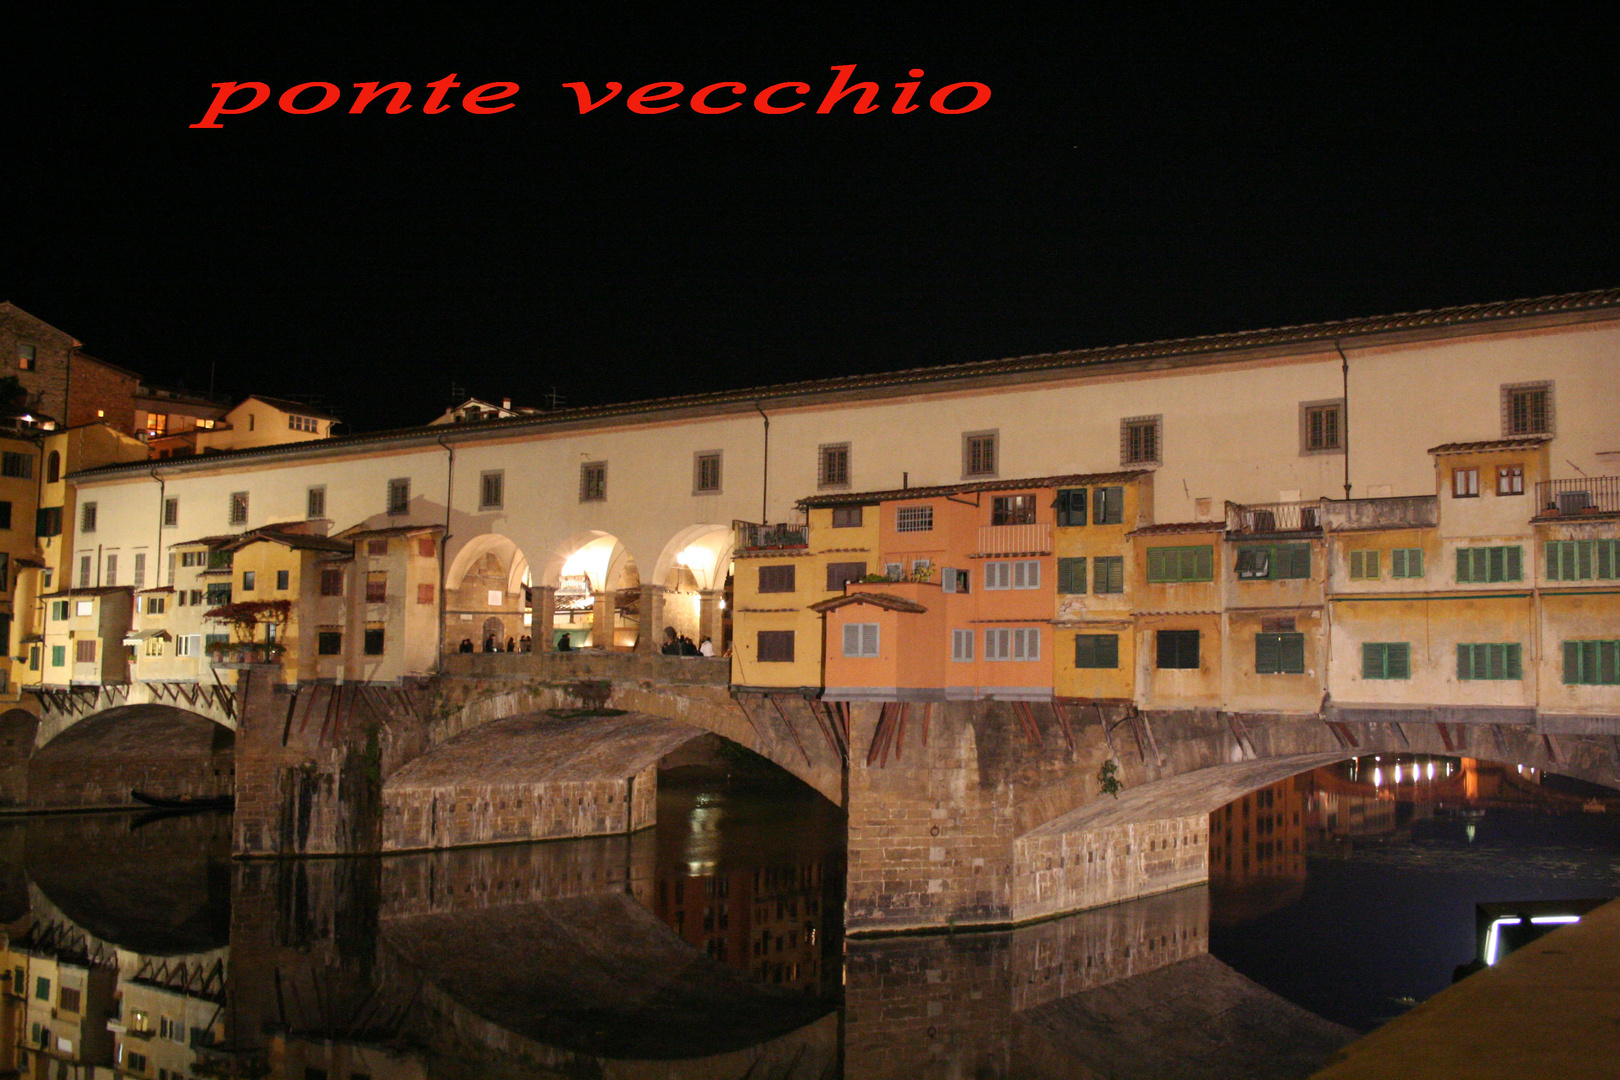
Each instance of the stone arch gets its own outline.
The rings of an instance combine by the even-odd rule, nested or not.
[[[588,530],[576,533],[558,544],[542,565],[534,584],[552,589],[557,607],[554,631],[569,631],[577,648],[587,633],[592,647],[627,648],[634,645],[639,633],[641,616],[641,578],[636,558],[618,536],[601,530]],[[598,633],[597,620],[609,612],[613,620],[613,635],[609,638]]]
[[[234,794],[234,731],[213,718],[165,704],[137,704],[119,706],[85,717],[59,733],[34,752],[27,768],[27,805],[39,809],[95,808],[138,805],[130,793],[136,789],[165,798],[215,798]]]
[[[445,572],[445,650],[456,653],[465,639],[478,649],[492,631],[502,646],[508,638],[519,639],[529,633],[530,617],[528,599],[530,569],[527,557],[513,540],[496,532],[475,536],[460,548]]]
[[[650,627],[653,633],[661,633],[663,625],[672,627],[679,633],[699,642],[704,636],[714,639],[717,654],[724,651],[726,636],[726,602],[723,594],[730,569],[735,535],[730,525],[709,523],[692,525],[675,533],[665,545],[655,564],[651,582],[664,590],[644,606],[657,626]]]

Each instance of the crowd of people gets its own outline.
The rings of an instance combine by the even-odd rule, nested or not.
[[[666,627],[661,652],[666,655],[714,657],[716,653],[712,640],[706,636],[696,643],[687,635],[678,635],[674,627]],[[533,646],[532,638],[528,635],[517,638],[508,637],[503,645],[497,636],[492,633],[485,637],[481,651],[486,653],[511,652],[531,653]],[[573,651],[574,647],[571,636],[565,633],[558,636],[555,649],[560,652]],[[458,647],[460,653],[471,653],[479,651],[471,638],[463,638]]]

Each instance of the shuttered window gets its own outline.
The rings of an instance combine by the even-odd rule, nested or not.
[[[1059,594],[1071,595],[1084,594],[1087,590],[1087,559],[1083,557],[1059,557],[1057,561],[1057,590]]]
[[[1123,486],[1105,486],[1093,489],[1093,524],[1121,524],[1123,520]]]
[[[1255,639],[1255,669],[1257,674],[1271,674],[1286,673],[1299,674],[1305,671],[1305,650],[1304,635],[1300,633],[1257,633]]]
[[[1564,662],[1564,684],[1609,685],[1620,683],[1620,641],[1610,640],[1591,640],[1587,641],[1567,641],[1563,642]]]
[[[1075,640],[1075,667],[1083,669],[1117,669],[1119,665],[1118,634],[1077,634]]]
[[[1147,580],[1151,583],[1207,582],[1213,580],[1213,547],[1209,545],[1195,546],[1161,547],[1147,549]]]
[[[1081,488],[1059,490],[1054,506],[1056,514],[1056,524],[1061,527],[1086,525],[1087,499],[1087,489]]]
[[[1011,588],[1011,563],[1004,561],[993,561],[984,563],[984,590],[1005,590]]]
[[[1040,629],[1033,627],[1017,628],[1012,630],[1012,661],[1032,661],[1039,660],[1041,655],[1040,644]]]
[[[1363,643],[1362,648],[1362,677],[1366,679],[1410,679],[1410,645],[1406,643]]]
[[[831,524],[833,528],[840,528],[861,527],[863,520],[863,508],[859,506],[833,507]]]
[[[1551,541],[1545,545],[1548,579],[1558,581],[1589,580],[1613,580],[1620,576],[1620,540],[1614,539]]]
[[[1011,630],[1004,628],[993,628],[984,630],[984,660],[989,661],[1004,661],[1010,659],[1011,651]]]
[[[796,587],[796,567],[792,564],[759,566],[758,591],[761,593],[792,593]]]
[[[1459,548],[1456,552],[1456,580],[1460,583],[1488,583],[1522,580],[1522,547],[1508,546],[1473,548]]]
[[[1012,588],[1016,590],[1031,590],[1040,588],[1041,574],[1041,563],[1037,560],[1017,560],[1012,563]]]
[[[897,532],[920,532],[931,531],[933,527],[933,506],[906,506],[896,508],[895,528]]]
[[[1516,643],[1492,643],[1488,644],[1458,644],[1457,649],[1458,675],[1459,680],[1517,680],[1522,678],[1521,659],[1521,646]]]
[[[1199,630],[1158,630],[1156,634],[1156,667],[1163,669],[1195,669],[1199,667]]]
[[[866,575],[866,564],[862,562],[840,562],[827,564],[826,591],[842,592],[846,584],[853,581],[858,581]]]
[[[1403,548],[1391,550],[1391,577],[1399,579],[1424,577],[1424,563],[1422,548]]]
[[[1098,594],[1118,594],[1124,592],[1124,556],[1105,556],[1093,558],[1093,593]]]
[[[387,583],[388,575],[386,571],[380,572],[368,572],[366,583],[366,603],[381,603],[387,600]]]
[[[1355,580],[1377,580],[1380,576],[1379,558],[1380,552],[1376,550],[1354,550],[1349,553],[1350,559],[1350,579]]]
[[[880,629],[879,624],[871,623],[848,623],[843,628],[843,656],[848,657],[875,657],[879,655]]]
[[[794,658],[794,631],[758,631],[757,636],[757,659],[762,662],[792,662]]]
[[[952,634],[952,660],[958,662],[965,662],[974,660],[974,632],[969,629],[953,629]]]
[[[1239,548],[1236,566],[1237,576],[1241,579],[1301,579],[1310,577],[1310,546],[1305,544],[1263,546],[1249,545]]]

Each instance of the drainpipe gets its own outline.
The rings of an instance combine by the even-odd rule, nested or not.
[[[163,570],[164,562],[162,540],[164,524],[166,502],[165,498],[166,482],[154,467],[149,473],[159,483],[158,516],[158,521],[155,557],[157,564],[153,578],[155,587],[163,587]]]
[[[756,401],[756,409],[764,421],[764,446],[762,472],[762,507],[760,525],[767,524],[769,450],[770,419],[763,409],[761,401]]]
[[[1337,339],[1333,339],[1333,346],[1341,357],[1342,397],[1343,404],[1341,415],[1342,421],[1341,440],[1343,448],[1344,466],[1344,478],[1343,482],[1344,498],[1347,502],[1351,497],[1349,444],[1348,401],[1348,359]]]
[[[447,453],[447,469],[444,529],[440,544],[438,587],[437,651],[434,669],[442,671],[445,642],[445,621],[447,613],[445,595],[448,541],[451,537],[450,530],[453,487],[454,451],[445,440],[446,436],[442,435],[436,440]]]

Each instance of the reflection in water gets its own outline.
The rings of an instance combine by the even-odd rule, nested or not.
[[[1620,892],[1620,794],[1513,765],[1424,755],[1382,755],[1348,761],[1285,780],[1227,805],[1211,815],[1211,952],[1251,977],[1315,1013],[1366,1031],[1449,985],[1455,966],[1475,959],[1475,905],[1481,902],[1615,895]]]
[[[631,836],[349,859],[231,862],[227,814],[143,821],[121,814],[0,823],[0,916],[7,921],[0,1001],[0,1067],[43,1080],[116,1069],[153,1080],[219,1076],[415,1078],[530,1077],[1152,1077],[1289,1076],[1306,1074],[1351,1034],[1393,1011],[1392,998],[1432,994],[1459,959],[1445,928],[1454,920],[1470,955],[1474,900],[1536,895],[1517,868],[1532,863],[1545,891],[1592,894],[1620,885],[1613,815],[1591,813],[1591,792],[1559,793],[1515,769],[1461,760],[1390,758],[1319,771],[1255,793],[1211,817],[1212,884],[1005,932],[842,940],[843,816],[807,789],[674,771],[661,782],[659,829]],[[1558,843],[1531,826],[1530,805],[1564,811]]]

